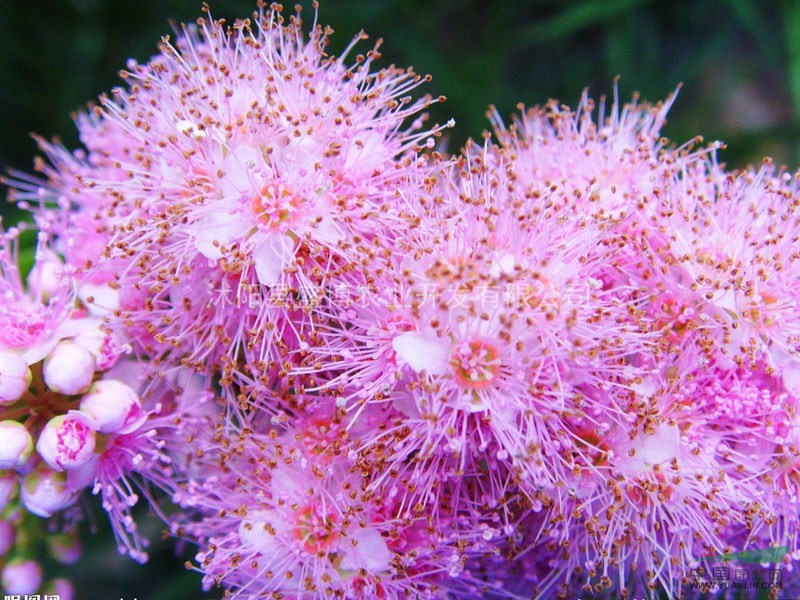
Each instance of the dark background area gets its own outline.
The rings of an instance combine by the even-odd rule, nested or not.
[[[767,155],[794,170],[800,162],[800,2],[761,0],[543,0],[521,1],[457,0],[321,0],[320,22],[335,27],[330,51],[337,52],[362,28],[374,39],[384,38],[382,67],[392,63],[434,76],[423,92],[446,95],[449,101],[433,110],[432,119],[441,123],[454,116],[457,126],[450,133],[450,148],[454,151],[489,127],[484,114],[492,102],[508,120],[518,102],[540,105],[553,97],[575,107],[584,87],[595,97],[612,92],[615,76],[619,76],[620,98],[629,99],[635,90],[648,100],[658,101],[683,84],[664,134],[679,144],[695,136],[728,142],[721,156],[731,167],[742,167]],[[143,62],[154,53],[159,37],[171,31],[169,22],[193,21],[201,13],[199,0],[0,0],[0,167],[30,171],[36,148],[28,133],[60,137],[70,149],[78,144],[70,114],[119,82],[117,74],[129,56]],[[150,564],[143,567],[119,557],[106,529],[102,529],[87,545],[84,561],[63,571],[75,581],[81,599],[119,598],[145,600],[203,598],[197,576],[184,570],[182,563],[192,552],[176,559],[168,546],[156,544]],[[211,14],[231,20],[251,14],[255,0],[213,0]],[[20,216],[4,203],[0,210],[7,224]],[[154,540],[160,539],[158,522],[150,522]],[[95,520],[102,523],[102,511],[95,505]],[[311,9],[306,1],[306,20],[311,21]],[[372,41],[360,45],[364,52]]]

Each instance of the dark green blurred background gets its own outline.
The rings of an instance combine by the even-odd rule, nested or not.
[[[447,95],[448,102],[434,111],[433,118],[440,122],[454,116],[458,125],[450,134],[450,149],[458,149],[469,136],[478,137],[487,126],[485,110],[493,102],[507,118],[518,102],[537,105],[555,97],[574,107],[585,86],[596,96],[610,92],[617,74],[623,99],[637,90],[647,99],[657,101],[684,83],[664,134],[679,143],[697,135],[728,142],[721,158],[734,168],[770,156],[794,169],[800,164],[800,2],[760,0],[574,0],[502,1],[480,0],[321,0],[320,21],[334,26],[333,51],[341,50],[360,29],[384,40],[382,64],[413,65],[418,72],[434,75],[425,92]],[[0,0],[0,167],[30,170],[36,150],[28,132],[61,137],[70,148],[78,142],[69,114],[117,83],[116,73],[130,56],[144,62],[154,51],[160,35],[171,32],[168,21],[192,21],[201,13],[199,0]],[[97,535],[81,564],[68,570],[84,599],[118,598],[148,600],[202,598],[198,579],[183,569],[182,562],[165,547],[144,567],[116,558],[114,546],[107,536]],[[230,19],[250,15],[256,0],[218,0],[211,2],[213,15]],[[1,210],[6,222],[17,218],[5,204]],[[152,522],[154,538],[159,539],[159,524]]]

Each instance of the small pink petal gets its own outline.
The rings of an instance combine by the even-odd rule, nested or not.
[[[371,573],[379,573],[389,570],[392,557],[392,553],[381,534],[373,528],[365,528],[354,531],[349,537],[356,545],[347,548],[339,567],[347,571],[355,571],[359,569],[365,569]]]
[[[312,231],[312,237],[317,240],[335,247],[335,245],[346,237],[340,230],[333,219],[328,216],[324,216],[316,225]]]
[[[443,372],[447,369],[449,354],[449,345],[442,339],[435,336],[423,334],[417,331],[411,331],[396,336],[392,342],[392,346],[398,356],[402,359],[417,373],[424,371],[431,374],[438,374]]]
[[[257,277],[260,283],[267,286],[273,286],[279,282],[284,269],[294,255],[292,239],[284,235],[272,235],[253,250],[253,258]]]
[[[268,557],[277,557],[285,550],[276,538],[274,522],[279,525],[281,518],[272,511],[260,510],[247,515],[240,523],[238,532],[241,544],[245,547],[251,548]]]
[[[225,245],[237,237],[243,237],[247,229],[247,225],[237,212],[238,204],[233,202],[220,202],[220,206],[214,207],[198,220],[191,229],[193,235],[195,247],[202,255],[211,260],[216,260],[222,257],[220,245]]]

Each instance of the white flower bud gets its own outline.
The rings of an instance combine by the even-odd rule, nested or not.
[[[87,390],[91,384],[94,375],[96,364],[93,354],[85,348],[70,341],[60,341],[45,359],[43,370],[44,381],[51,390],[67,395],[73,395],[81,393]]]
[[[41,567],[35,560],[15,559],[6,564],[2,571],[2,587],[5,592],[15,595],[26,595],[33,594],[42,586],[43,572]]]
[[[44,465],[40,465],[36,469],[25,477],[21,486],[21,499],[26,509],[31,513],[41,517],[49,517],[56,512],[65,508],[71,504],[77,496],[67,488],[65,474],[53,471]]]
[[[32,380],[32,374],[28,366],[25,362],[18,354],[7,351],[0,351],[0,405],[10,404],[18,400],[27,390]]]
[[[76,334],[72,339],[73,342],[90,351],[95,358],[96,364],[97,371],[106,371],[115,365],[123,353],[124,348],[118,337],[115,333],[103,330],[99,321],[95,322],[87,323],[86,328]]]
[[[141,406],[138,395],[132,388],[120,381],[112,379],[104,379],[94,383],[87,394],[81,399],[80,410],[92,417],[97,426],[97,430],[102,433],[114,433],[124,429],[139,420],[141,413]]]
[[[22,423],[12,420],[0,421],[0,469],[16,469],[24,465],[31,454],[33,449],[33,440],[31,435]]]

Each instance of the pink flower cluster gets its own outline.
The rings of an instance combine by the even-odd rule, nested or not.
[[[34,558],[44,531],[33,521],[59,514],[60,532],[45,536],[50,558],[69,565],[82,554],[76,534],[81,515],[77,502],[84,489],[101,496],[121,548],[139,562],[146,560],[146,540],[140,539],[130,510],[139,501],[133,487],[155,483],[169,473],[170,459],[158,437],[159,426],[164,427],[157,407],[145,407],[136,389],[142,386],[136,374],[142,367],[124,358],[131,346],[77,300],[72,270],[48,246],[48,235],[39,233],[35,264],[24,285],[17,266],[19,238],[25,230],[24,226],[0,233],[0,291],[4,302],[0,306],[0,530],[3,590],[13,594],[60,593],[62,598],[72,598],[71,584],[62,578],[44,583],[42,569]],[[146,472],[147,484],[137,475],[140,470]]]
[[[424,79],[409,69],[374,67],[379,47],[346,61],[363,34],[337,59],[326,52],[329,30],[263,6],[252,18],[229,25],[202,17],[146,64],[129,63],[123,84],[77,121],[85,149],[72,152],[43,140],[39,179],[20,175],[11,182],[13,199],[32,210],[41,234],[36,263],[24,290],[15,265],[16,229],[3,236],[0,354],[0,461],[5,503],[43,518],[68,508],[87,486],[102,496],[123,553],[146,557],[129,509],[143,496],[168,523],[172,535],[198,545],[195,565],[207,588],[220,585],[230,597],[352,598],[507,597],[700,593],[714,582],[697,575],[721,554],[780,548],[787,579],[800,555],[797,539],[800,478],[800,196],[796,178],[766,162],[760,169],[729,173],[716,161],[716,145],[673,145],[659,135],[670,104],[599,104],[584,97],[575,113],[556,103],[521,111],[508,126],[492,111],[494,137],[447,156],[436,140],[448,125],[427,127],[422,110],[439,99],[412,97]]]

